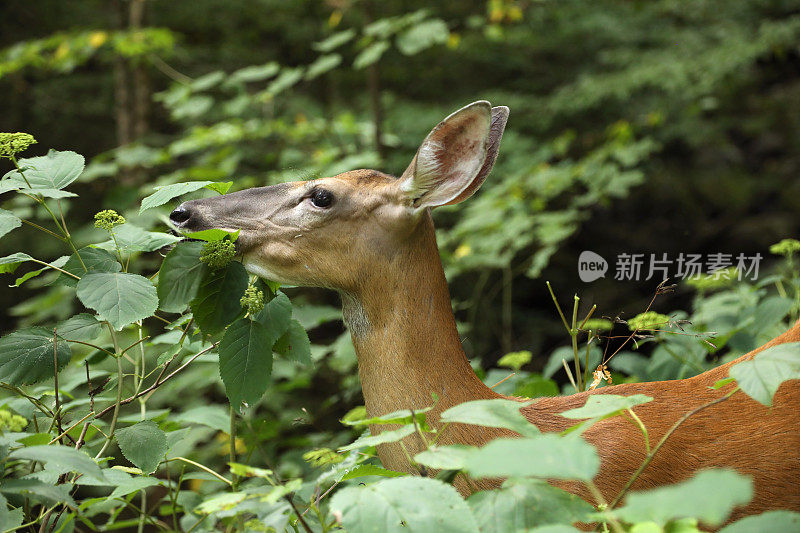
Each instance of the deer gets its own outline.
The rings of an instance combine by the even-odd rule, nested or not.
[[[357,354],[359,374],[367,415],[373,417],[404,409],[429,408],[433,393],[439,398],[428,415],[430,426],[441,429],[439,414],[454,405],[473,400],[505,398],[484,384],[475,374],[461,345],[430,212],[436,207],[463,202],[477,191],[493,168],[510,109],[478,100],[444,118],[424,139],[407,169],[398,178],[375,170],[353,170],[335,176],[248,189],[221,196],[183,202],[169,216],[179,232],[219,229],[240,232],[236,245],[243,264],[251,274],[282,283],[333,289],[341,295],[343,316]],[[730,467],[754,479],[754,496],[750,503],[735,510],[731,520],[773,509],[800,510],[800,381],[788,381],[781,385],[768,408],[739,391],[723,402],[699,410],[678,427],[632,485],[638,490],[676,483],[707,467]],[[727,364],[683,380],[619,384],[567,396],[545,397],[520,407],[523,415],[543,432],[559,432],[576,423],[558,414],[583,405],[591,394],[648,395],[654,400],[634,408],[655,443],[682,417],[726,393],[708,387],[727,376],[728,367],[776,344],[800,341],[800,321],[789,330],[759,348]],[[582,436],[597,448],[602,467],[594,482],[607,502],[613,500],[646,457],[641,431],[622,417],[612,417],[592,425]],[[451,423],[438,437],[438,444],[465,444],[479,446],[499,437],[519,436],[509,430]],[[419,474],[397,442],[378,446],[377,453],[385,468]],[[480,480],[460,484],[455,485],[463,494],[499,486],[502,480]],[[582,483],[550,481],[592,503],[594,499]],[[402,442],[411,456],[425,448],[418,435],[412,434]],[[369,430],[376,435],[392,426],[372,425]]]

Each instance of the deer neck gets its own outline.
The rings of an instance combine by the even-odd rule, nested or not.
[[[474,373],[463,351],[453,315],[449,293],[437,247],[432,221],[426,214],[411,236],[403,242],[383,269],[373,269],[360,283],[355,291],[342,293],[343,311],[358,358],[359,372],[367,412],[372,417],[403,409],[419,409],[433,405],[432,393],[438,396],[435,412],[465,401],[498,396],[482,383]]]

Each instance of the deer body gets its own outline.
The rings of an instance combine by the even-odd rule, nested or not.
[[[342,295],[343,313],[358,357],[359,373],[368,415],[376,416],[403,409],[420,409],[431,405],[433,392],[439,397],[428,418],[434,427],[442,410],[466,401],[502,397],[481,382],[471,368],[460,344],[429,208],[465,200],[480,186],[493,165],[508,112],[507,108],[491,108],[487,102],[475,102],[445,119],[428,135],[405,174],[399,178],[364,169],[313,181],[282,184],[184,203],[170,215],[178,228],[192,231],[213,228],[241,231],[237,245],[248,271],[284,283],[333,288]],[[784,383],[775,396],[773,408],[764,407],[739,391],[727,400],[697,413],[678,428],[639,477],[634,490],[679,482],[703,467],[727,466],[754,477],[755,495],[750,504],[736,511],[737,517],[770,509],[800,509],[800,388],[797,381]],[[524,416],[543,431],[561,431],[575,422],[559,416],[560,412],[583,405],[589,394],[646,394],[655,400],[634,408],[655,444],[683,415],[725,393],[707,388],[727,375],[728,364],[685,380],[619,385],[565,397],[544,398],[522,409]],[[645,443],[638,428],[620,416],[594,424],[583,436],[597,447],[603,466],[594,481],[607,501],[612,501],[645,458]],[[496,438],[514,435],[506,430],[454,424],[445,429],[437,443],[481,445]],[[397,443],[378,446],[378,453],[386,468],[414,472],[405,454]],[[800,340],[799,324],[767,345]],[[403,441],[411,456],[423,448],[417,434]],[[562,482],[557,485],[592,501],[582,485]],[[478,488],[495,487],[496,481],[478,480]],[[390,428],[373,425],[373,435]],[[464,494],[470,490],[466,485],[457,486]]]

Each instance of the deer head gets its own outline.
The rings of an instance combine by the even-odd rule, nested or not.
[[[508,114],[508,107],[491,107],[487,101],[477,101],[457,111],[440,122],[426,137],[406,171],[398,178],[373,170],[356,170],[330,177],[249,189],[223,196],[184,202],[171,213],[170,218],[178,230],[191,232],[214,228],[240,232],[237,246],[248,272],[276,281],[298,285],[327,287],[345,292],[354,291],[358,280],[367,272],[379,271],[420,228],[430,223],[429,208],[460,202],[472,195],[481,185],[493,166]]]

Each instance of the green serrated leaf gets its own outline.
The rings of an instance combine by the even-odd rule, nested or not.
[[[102,323],[98,321],[96,317],[86,313],[82,313],[72,317],[61,323],[57,327],[58,336],[68,340],[78,340],[88,342],[98,338],[102,330]]]
[[[757,533],[770,531],[779,532],[796,532],[800,531],[800,512],[781,510],[776,511],[767,511],[757,515],[746,517],[730,524],[721,529],[718,533]]]
[[[580,498],[563,490],[554,487],[542,480],[532,479],[507,480],[500,489],[477,492],[471,495],[467,501],[482,533],[505,533],[511,531],[529,531],[533,528],[544,525],[561,523],[568,525],[577,522],[593,522],[589,517],[594,510],[592,506]]]
[[[329,52],[353,39],[356,33],[354,29],[349,29],[347,30],[335,33],[323,40],[312,44],[312,48],[316,51],[324,53]]]
[[[318,77],[323,74],[337,67],[341,63],[342,59],[341,55],[337,54],[320,55],[309,67],[304,78],[308,81]]]
[[[35,479],[4,479],[0,484],[0,493],[7,495],[20,495],[28,497],[35,501],[43,503],[47,505],[62,504],[75,508],[76,504],[70,493],[72,488],[72,484],[63,484],[54,486]]]
[[[240,229],[233,232],[215,228],[196,232],[188,233],[185,236],[192,239],[205,241],[209,242],[220,241],[227,238],[234,242],[239,238]]]
[[[110,251],[115,251],[118,245],[121,253],[125,254],[129,254],[133,252],[151,252],[180,241],[182,238],[174,235],[158,232],[147,231],[137,226],[127,223],[114,229],[114,238],[108,240],[97,245],[98,248],[104,249]]]
[[[21,226],[22,222],[20,218],[15,215],[11,212],[0,208],[0,237],[5,235],[17,227]]]
[[[204,263],[200,262],[199,258],[203,251],[203,242],[179,242],[166,256],[159,272],[157,291],[160,309],[168,312],[179,313],[184,311],[197,294],[202,280],[208,274],[208,266]]]
[[[0,273],[13,273],[19,265],[23,262],[29,261],[33,259],[30,255],[19,252],[0,258]]]
[[[219,345],[219,365],[220,375],[225,385],[226,393],[234,409],[239,410],[243,403],[253,405],[260,400],[267,388],[272,370],[272,346],[277,339],[260,323],[246,318],[242,318],[233,323],[227,330]]]
[[[407,476],[407,473],[391,470],[370,464],[361,464],[350,470],[345,470],[344,474],[339,481],[344,481],[361,477],[372,476],[377,476],[389,478]]]
[[[711,526],[716,526],[724,522],[734,508],[750,501],[753,493],[752,483],[749,478],[739,474],[731,469],[713,469],[700,472],[687,481],[673,485],[661,487],[647,491],[635,492],[626,495],[625,506],[615,511],[616,515],[627,522],[636,522],[653,521],[662,526],[670,521],[685,518],[697,518]]]
[[[222,186],[219,182],[209,181],[194,181],[190,182],[185,182],[156,187],[154,193],[144,198],[141,203],[140,212],[162,205],[179,196],[193,192],[203,188],[210,188],[210,186],[216,186],[222,188]],[[211,189],[219,191],[218,189]]]
[[[122,271],[122,266],[114,255],[105,250],[91,247],[85,247],[72,254],[62,268],[63,270],[72,274],[78,277],[82,277],[88,272],[102,272],[111,273]],[[55,283],[72,287],[76,287],[79,280],[61,273]]]
[[[364,435],[349,445],[339,448],[339,451],[346,451],[399,441],[416,431],[413,425],[407,425],[395,430],[384,431],[377,435]]]
[[[41,462],[68,471],[80,473],[99,481],[104,481],[104,476],[100,468],[95,461],[84,452],[68,446],[54,445],[41,445],[22,448],[15,450],[9,454],[9,459],[23,459]]]
[[[347,487],[337,492],[331,500],[330,507],[331,511],[341,516],[344,528],[351,533],[381,532],[390,533],[426,532],[449,533],[478,533],[478,526],[466,503],[452,486],[434,479],[407,476],[383,480],[373,484],[362,486]]]
[[[219,405],[208,405],[193,408],[174,417],[175,421],[187,424],[200,424],[217,430],[226,433],[230,432],[230,416],[228,410]]]
[[[749,396],[764,405],[771,406],[774,394],[782,382],[793,379],[800,379],[800,343],[794,342],[771,347],[757,354],[751,359],[732,366],[729,370],[729,375],[736,379],[739,387]]]
[[[650,402],[653,398],[640,394],[628,396],[624,396],[607,394],[595,394],[588,397],[586,404],[579,408],[570,409],[559,414],[561,416],[566,418],[575,419],[600,418],[612,416],[638,405]]]
[[[463,423],[491,427],[506,428],[526,436],[532,436],[540,433],[537,427],[525,418],[519,409],[533,403],[502,399],[493,399],[489,400],[479,400],[462,403],[448,409],[441,414],[441,421],[448,423]]]
[[[32,384],[53,376],[55,370],[61,371],[71,359],[71,350],[68,344],[59,336],[54,348],[53,332],[41,327],[35,327],[16,331],[0,338],[0,380],[16,385]]]
[[[200,284],[196,296],[190,304],[196,323],[204,334],[212,335],[221,331],[242,313],[242,309],[240,301],[249,283],[249,277],[243,265],[238,262],[232,262],[227,267],[212,271],[208,270]]]
[[[146,474],[153,473],[163,459],[168,449],[166,433],[160,429],[155,422],[147,420],[116,431],[116,440],[124,456]]]
[[[353,67],[356,69],[362,69],[378,61],[385,51],[389,49],[390,45],[388,41],[379,40],[370,45],[359,53],[353,61]]]
[[[498,439],[490,442],[469,456],[466,460],[465,469],[475,478],[490,477],[529,477],[563,479],[572,479],[586,481],[592,480],[599,470],[600,460],[594,447],[581,438],[565,438],[549,433],[532,438],[512,439]]]
[[[434,469],[447,470],[462,470],[465,466],[468,457],[478,449],[474,447],[463,445],[448,445],[446,446],[434,446],[418,454],[413,458],[416,462]]]
[[[28,167],[23,171],[26,182],[17,170],[11,171],[4,176],[12,180],[23,188],[27,188],[27,183],[38,194],[48,193],[62,189],[77,179],[83,171],[85,165],[85,161],[83,156],[71,151],[60,151],[50,150],[46,156],[19,159],[18,163],[20,167]]]
[[[311,351],[310,342],[306,331],[300,323],[296,320],[291,320],[287,330],[276,342],[273,348],[275,351],[296,362],[307,365],[311,364]]]
[[[162,484],[162,481],[157,478],[148,476],[137,476],[118,484],[111,494],[108,497],[109,500],[117,498],[121,498],[129,494],[133,494],[149,487]]]
[[[119,272],[113,273],[90,272],[82,277],[77,286],[77,296],[85,306],[95,310],[103,319],[108,321],[117,331],[127,325],[146,318],[152,315],[158,307],[158,299],[155,287],[150,280],[139,275]]]

